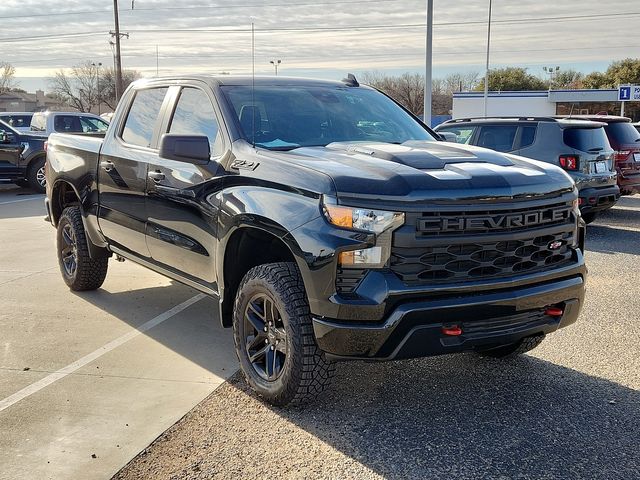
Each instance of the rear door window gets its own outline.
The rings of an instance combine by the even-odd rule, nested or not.
[[[520,142],[519,148],[525,148],[533,144],[535,140],[535,138],[537,127],[533,125],[522,126]]]
[[[127,117],[122,134],[122,138],[126,143],[149,148],[151,144],[157,121],[158,121],[163,102],[169,87],[159,87],[140,90],[136,93]]]
[[[573,149],[585,152],[594,152],[611,149],[610,148],[607,137],[603,127],[597,128],[569,128],[565,129],[563,135],[565,144]]]
[[[491,125],[487,126],[482,126],[479,135],[477,145],[483,147],[495,150],[501,152],[508,152],[514,150],[514,142],[518,127],[517,125]]]
[[[639,142],[640,146],[640,134],[632,124],[628,122],[613,122],[604,127],[608,135],[615,143],[622,144],[633,144]]]
[[[55,115],[54,120],[54,132],[72,133],[83,132],[79,117],[75,115]]]

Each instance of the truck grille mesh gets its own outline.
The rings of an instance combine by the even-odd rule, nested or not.
[[[407,284],[414,284],[438,282],[458,282],[497,278],[536,272],[560,266],[572,262],[573,252],[569,245],[573,243],[573,232],[563,232],[554,234],[536,236],[530,239],[464,243],[422,247],[406,247],[392,246],[390,269]]]

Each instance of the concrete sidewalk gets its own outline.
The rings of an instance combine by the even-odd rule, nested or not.
[[[0,296],[0,449],[1,478],[5,479],[44,478],[87,479],[108,478],[238,369],[230,333],[220,327],[214,302],[191,289],[170,281],[130,262],[110,262],[110,270],[103,288],[97,291],[78,294],[70,292],[59,275],[54,246],[55,230],[43,220],[45,214],[41,195],[20,195],[21,190],[3,189],[0,193]]]

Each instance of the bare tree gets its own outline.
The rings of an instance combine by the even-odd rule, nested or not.
[[[15,80],[15,67],[8,63],[0,62],[0,95],[10,91],[17,87],[17,83]]]
[[[59,70],[50,81],[50,86],[52,93],[69,105],[81,112],[90,112],[93,106],[97,106],[99,101],[98,86],[98,70],[90,61],[86,61],[71,68],[69,75],[63,70]]]
[[[54,78],[50,80],[50,87],[53,94],[70,106],[82,112],[89,112],[99,104],[106,104],[112,111],[116,107],[115,92],[115,75],[113,69],[107,68],[101,71],[90,61],[86,61],[71,68],[69,73],[61,70],[56,73]],[[140,78],[140,72],[126,69],[123,73],[123,84],[125,88],[133,81]]]
[[[112,110],[114,110],[117,104],[115,92],[115,73],[113,68],[107,68],[101,73],[100,80],[100,89],[99,94],[102,105],[103,103]],[[133,70],[123,70],[122,75],[122,80],[123,88],[126,89],[132,82],[141,78],[140,72]]]

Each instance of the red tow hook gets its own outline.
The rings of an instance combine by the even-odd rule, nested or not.
[[[442,328],[442,332],[444,335],[451,336],[458,336],[462,334],[462,328],[456,325],[452,325],[454,326],[443,326]]]
[[[562,308],[556,307],[547,307],[545,310],[545,315],[557,317],[562,316],[564,312]]]

